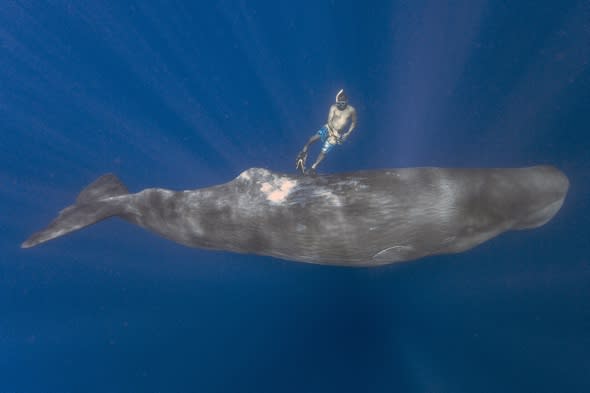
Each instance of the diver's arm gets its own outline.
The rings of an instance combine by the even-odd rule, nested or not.
[[[333,104],[330,108],[327,122],[329,133],[332,134],[332,132],[336,131],[336,128],[333,126],[332,121],[334,117],[336,109],[336,106],[334,105]]]
[[[350,107],[351,111],[351,123],[349,129],[342,137],[343,140],[346,140],[348,137],[356,127],[357,123],[357,114],[355,109],[352,106]]]

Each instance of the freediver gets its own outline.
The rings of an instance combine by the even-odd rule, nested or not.
[[[310,138],[296,158],[296,169],[300,169],[303,174],[315,174],[318,165],[335,146],[344,143],[356,126],[357,116],[355,108],[348,104],[348,100],[343,88],[336,94],[336,102],[330,108],[327,123],[315,134]],[[308,151],[308,147],[320,139],[323,143],[321,151],[309,170],[305,168]],[[348,131],[342,134],[342,132],[346,126],[350,119],[350,125]]]

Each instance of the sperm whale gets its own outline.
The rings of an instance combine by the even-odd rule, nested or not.
[[[28,238],[20,247],[29,248],[111,217],[119,217],[173,241],[193,247],[263,255],[300,262],[348,266],[375,266],[411,260],[431,255],[457,253],[470,249],[506,231],[538,227],[550,220],[561,208],[570,183],[562,172],[552,166],[536,166],[523,168],[439,168],[429,167],[373,170],[315,176],[302,176],[274,172],[260,168],[247,169],[229,183],[194,190],[174,191],[158,188],[150,188],[132,194],[114,174],[105,174],[81,191],[74,204],[64,209],[49,226]]]

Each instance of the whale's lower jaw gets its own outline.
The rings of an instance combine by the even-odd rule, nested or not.
[[[530,229],[539,227],[545,224],[553,218],[561,208],[564,202],[564,198],[560,199],[550,203],[544,207],[535,211],[528,216],[526,220],[522,221],[512,229],[520,230],[525,229]]]

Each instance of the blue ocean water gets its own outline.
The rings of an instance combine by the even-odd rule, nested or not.
[[[86,2],[6,0],[0,10],[0,393],[60,392],[590,392],[590,214],[590,4],[584,0],[546,1],[460,1],[447,4],[435,0],[355,2],[347,1]],[[133,192],[155,186],[176,189],[198,188],[229,181],[250,166],[289,172],[302,145],[323,124],[338,89],[345,88],[359,115],[359,126],[350,139],[320,165],[324,173],[393,166],[506,167],[551,164],[566,172],[572,185],[562,210],[545,226],[532,230],[507,233],[467,252],[370,269],[352,269],[309,265],[270,258],[185,248],[118,220],[111,220],[32,249],[20,250],[20,243],[55,217],[83,187],[104,173],[115,172]]]

